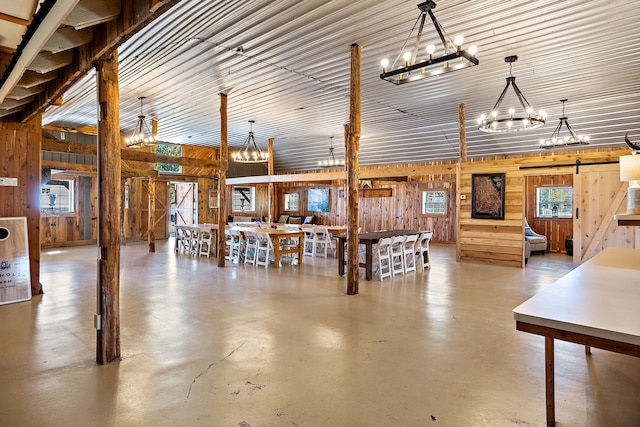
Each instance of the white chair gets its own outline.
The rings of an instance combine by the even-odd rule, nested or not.
[[[256,254],[255,265],[262,266],[268,268],[270,260],[274,257],[274,250],[273,243],[271,239],[267,233],[263,232],[257,232],[256,235],[257,244],[256,249]],[[279,262],[279,260],[274,260],[274,262]]]
[[[189,251],[188,253],[196,257],[199,253],[200,237],[201,233],[199,229],[195,227],[189,227],[190,235]]]
[[[404,247],[405,235],[393,237],[390,250],[391,262],[392,268],[391,268],[393,276],[400,274],[404,274]]]
[[[313,257],[315,256],[315,232],[313,227],[305,226],[300,227],[304,234],[303,245],[304,245],[303,250],[303,256],[306,255]]]
[[[211,231],[207,230],[202,230],[200,233],[200,237],[198,247],[198,256],[204,255],[209,257],[211,252],[212,246],[212,235]]]
[[[248,264],[255,265],[256,261],[257,253],[257,233],[253,231],[244,231],[245,236],[244,257],[244,264]]]
[[[190,243],[191,239],[191,235],[190,230],[184,227],[180,227],[176,229],[176,234],[177,242],[176,251],[183,253],[189,253]]]
[[[322,256],[326,258],[329,251],[331,251],[333,255],[336,252],[330,234],[325,226],[316,226],[314,229],[314,244],[313,248],[314,256]]]
[[[226,244],[226,253],[225,258],[229,261],[233,263],[239,263],[240,259],[241,249],[241,236],[239,231],[235,230],[225,230]]]
[[[416,271],[416,264],[415,249],[418,238],[417,234],[406,235],[403,245],[403,249],[404,253],[403,255],[404,261],[404,267],[405,273],[412,271]]]
[[[420,268],[423,270],[430,267],[429,244],[434,232],[428,231],[422,233],[419,238],[416,245],[416,251],[418,266]]]
[[[391,256],[390,249],[392,242],[392,237],[380,239],[376,247],[373,257],[374,273],[378,275],[381,281],[383,281],[385,277],[391,277],[392,273]]]

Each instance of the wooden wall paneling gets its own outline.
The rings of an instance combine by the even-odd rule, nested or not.
[[[1,176],[18,178],[18,183],[17,187],[0,187],[0,217],[27,217],[27,236],[29,249],[31,291],[33,296],[42,293],[42,287],[40,283],[40,207],[41,159],[41,141],[42,137],[41,114],[36,114],[27,123],[19,123],[0,118],[0,152],[2,152],[3,160],[0,164]]]

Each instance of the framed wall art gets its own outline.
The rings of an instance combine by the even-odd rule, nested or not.
[[[472,174],[472,183],[471,218],[484,219],[494,219],[503,220],[504,217],[506,173],[488,173],[486,174]]]

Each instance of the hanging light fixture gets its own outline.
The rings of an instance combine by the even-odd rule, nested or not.
[[[140,114],[138,117],[138,121],[134,130],[130,137],[125,138],[125,143],[127,148],[137,148],[155,145],[157,141],[157,128],[156,121],[152,121],[153,128],[151,130],[146,122],[146,118],[143,112],[143,102],[146,97],[142,96],[137,99],[140,100]]]
[[[399,54],[391,65],[386,58],[381,61],[383,72],[379,75],[382,79],[399,85],[427,77],[434,76],[480,64],[475,56],[478,48],[474,45],[470,46],[468,51],[462,49],[463,35],[458,35],[451,40],[437,19],[432,11],[436,6],[435,1],[426,1],[417,5],[420,11],[420,15],[413,27]],[[426,15],[430,17],[444,49],[444,53],[440,56],[436,56],[436,47],[432,43],[426,46],[427,56],[423,59],[418,60],[418,52]],[[404,50],[416,26],[420,20],[420,24],[413,50]],[[403,66],[395,67],[401,55],[403,60]]]
[[[344,159],[336,159],[334,154],[333,141],[333,135],[330,138],[330,145],[328,157],[324,160],[318,161],[318,166],[330,168],[328,167],[344,166],[345,164]]]
[[[509,74],[506,85],[490,113],[481,115],[477,120],[479,126],[479,130],[486,132],[492,132],[500,133],[515,132],[537,128],[545,124],[546,118],[546,112],[542,109],[537,112],[533,109],[515,83],[515,76],[512,75],[512,64],[519,58],[514,55],[505,58],[505,62],[509,63]],[[501,113],[499,108],[510,85],[512,87],[523,110],[519,114],[514,107],[509,107],[506,114]]]
[[[232,157],[235,162],[244,163],[259,163],[263,162],[268,161],[268,153],[262,152],[255,142],[254,135],[252,130],[252,126],[255,121],[253,120],[249,120],[250,126],[250,131],[248,136],[241,149],[237,152],[233,153]]]
[[[562,116],[559,123],[553,132],[550,138],[540,140],[540,148],[545,149],[549,149],[557,147],[577,145],[588,145],[589,136],[577,135],[571,127],[565,114],[565,103],[569,100],[565,99],[562,99]],[[564,123],[570,135],[564,137],[560,137],[561,128]]]

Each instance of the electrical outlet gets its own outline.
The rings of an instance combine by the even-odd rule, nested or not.
[[[0,178],[0,186],[16,186],[18,185],[18,181],[17,178],[1,177]]]
[[[462,194],[461,193],[460,198],[461,200],[465,200],[466,199],[466,195]]]

